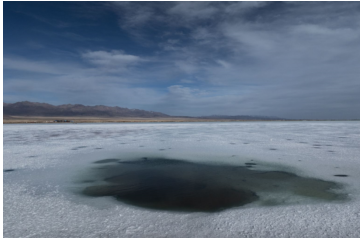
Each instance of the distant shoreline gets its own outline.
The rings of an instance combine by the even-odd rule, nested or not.
[[[13,116],[8,116],[3,118],[3,124],[29,124],[44,123],[53,124],[66,123],[70,124],[83,123],[175,123],[198,122],[252,122],[256,121],[273,122],[283,122],[290,121],[288,122],[297,121],[361,121],[359,120],[271,120],[251,119],[247,120],[241,119],[220,119],[198,118],[189,117],[191,118],[172,117],[148,118],[119,117],[108,118],[102,117],[47,117]],[[55,122],[56,119],[60,122]]]

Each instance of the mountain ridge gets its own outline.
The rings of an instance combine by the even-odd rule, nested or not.
[[[136,109],[132,109],[116,106],[111,107],[111,106],[100,105],[90,106],[79,104],[71,104],[53,105],[46,103],[24,101],[13,103],[7,103],[3,102],[3,116],[9,119],[13,116],[32,117],[33,116],[46,117],[107,117],[111,118],[122,117],[151,118],[164,118],[162,117],[173,118],[201,119],[210,120],[288,120],[283,118],[263,116],[237,115],[216,115],[192,117],[190,116],[172,116],[159,112]]]
[[[45,103],[24,101],[20,102],[12,103],[7,103],[3,102],[3,114],[10,116],[45,116],[49,117],[54,116],[78,116],[101,117],[141,117],[145,118],[160,117],[169,117],[169,115],[160,112],[148,111],[136,109],[130,109],[117,106],[113,107],[101,105],[91,106],[87,106],[80,104],[68,104],[58,105],[58,106]]]

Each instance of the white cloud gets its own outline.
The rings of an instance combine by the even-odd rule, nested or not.
[[[191,74],[199,70],[199,66],[197,66],[194,62],[190,60],[186,60],[182,61],[183,60],[177,60],[176,62],[175,60],[175,65],[181,70],[186,73]]]
[[[276,32],[272,31],[268,29],[262,29],[262,26],[257,25],[245,24],[222,24],[220,27],[221,31],[227,40],[235,43],[235,47],[239,50],[245,50],[243,51],[250,54],[253,56],[259,56],[259,57],[271,55],[274,50],[279,42],[284,36]]]
[[[231,68],[231,64],[226,61],[222,60],[216,60],[217,64],[218,63],[225,68]]]
[[[125,54],[123,51],[115,50],[109,52],[105,51],[90,51],[86,52],[81,55],[84,60],[103,69],[108,71],[115,72],[124,71],[127,67],[138,63],[145,60],[138,56]]]
[[[139,35],[138,28],[142,27],[146,24],[151,21],[155,21],[160,17],[156,14],[155,7],[152,5],[147,3],[141,4],[135,2],[117,1],[112,2],[107,2],[106,5],[110,7],[119,17],[118,23],[119,21],[119,26],[123,29],[130,31],[135,37]]]

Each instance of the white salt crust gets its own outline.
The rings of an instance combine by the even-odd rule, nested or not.
[[[153,124],[149,123],[135,124],[50,124],[4,125],[3,170],[14,169],[13,171],[3,173],[3,234],[4,238],[15,237],[149,237],[309,237],[359,237],[360,223],[360,191],[360,164],[359,122],[245,122],[243,123],[173,123]],[[111,197],[91,198],[78,195],[78,183],[94,161],[107,158],[129,157],[158,156],[181,159],[194,162],[224,163],[234,165],[239,165],[252,159],[259,162],[293,172],[301,176],[317,178],[342,184],[350,200],[339,202],[307,202],[298,198],[296,203],[276,206],[262,206],[255,203],[214,213],[183,213],[143,209],[118,202]],[[337,174],[349,175],[346,177],[336,177]]]

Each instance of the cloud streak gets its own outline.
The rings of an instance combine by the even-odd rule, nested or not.
[[[88,51],[84,53],[81,54],[82,58],[86,61],[102,69],[107,71],[114,72],[124,71],[128,68],[126,67],[132,66],[145,60],[138,56],[126,54],[122,51],[118,50],[113,50],[109,52],[105,51]]]

